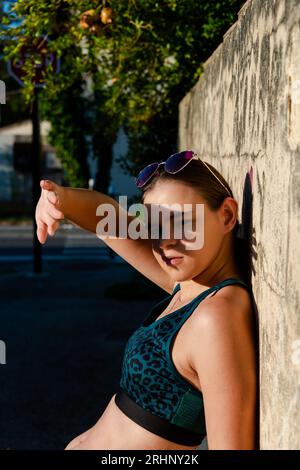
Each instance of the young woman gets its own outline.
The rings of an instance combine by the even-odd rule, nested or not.
[[[166,161],[149,165],[139,173],[136,182],[143,192],[142,202],[149,211],[153,207],[169,207],[173,204],[191,204],[194,223],[197,204],[204,204],[204,245],[197,249],[188,249],[190,241],[183,236],[180,240],[171,229],[170,237],[142,238],[106,238],[106,244],[145,276],[165,290],[169,295],[155,306],[129,339],[126,345],[119,390],[112,397],[103,413],[92,427],[73,439],[65,450],[102,449],[110,450],[117,449],[198,449],[205,435],[209,449],[257,449],[257,366],[256,333],[252,291],[243,274],[236,251],[236,231],[238,227],[238,205],[227,182],[213,166],[203,161],[191,150],[171,155]],[[45,243],[48,234],[53,236],[61,219],[66,218],[83,228],[95,233],[100,217],[96,215],[96,208],[103,203],[111,203],[117,211],[125,212],[113,198],[99,192],[60,186],[50,181],[41,181],[41,196],[36,208],[37,234],[40,242]],[[128,225],[135,217],[126,213]]]

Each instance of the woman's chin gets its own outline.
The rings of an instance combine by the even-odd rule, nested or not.
[[[190,271],[183,267],[175,266],[177,267],[165,267],[163,268],[165,272],[167,272],[174,283],[177,282],[182,282],[186,280],[190,280],[193,278],[193,274]]]
[[[173,262],[169,261],[164,261],[160,258],[158,261],[163,270],[169,274],[174,280],[175,283],[175,281],[179,282],[185,279],[192,279],[193,275],[194,275],[195,267],[191,271],[191,267],[188,267],[186,262],[185,261],[184,257],[178,261],[174,260]]]

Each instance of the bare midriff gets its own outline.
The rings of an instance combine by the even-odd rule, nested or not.
[[[74,440],[74,447],[70,447],[70,450],[174,450],[193,450],[198,448],[198,446],[189,446],[177,444],[159,436],[145,429],[133,421],[128,417],[119,409],[114,400],[115,395],[113,395],[102,415],[93,427],[89,429],[82,439],[78,436],[78,441]]]

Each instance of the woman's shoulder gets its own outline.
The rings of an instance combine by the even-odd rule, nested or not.
[[[242,355],[242,351],[254,351],[254,318],[251,299],[251,295],[247,290],[236,285],[229,285],[219,290],[215,295],[205,298],[195,309],[191,317],[191,321],[185,335],[185,343],[188,350],[189,363],[193,370],[196,370],[196,365],[199,355],[203,357],[212,354],[215,348],[215,354],[219,356],[225,354],[231,355],[236,353]]]
[[[253,324],[253,308],[250,290],[237,284],[224,286],[215,293],[207,297],[196,306],[192,316],[189,330],[192,336],[198,336],[205,333],[209,328],[221,334],[228,332],[243,330]]]
[[[215,291],[201,302],[200,302],[196,308],[196,318],[205,319],[209,321],[210,318],[215,319],[223,318],[227,320],[226,313],[231,317],[234,315],[241,315],[244,317],[252,313],[252,302],[250,289],[247,288],[239,284],[230,284],[222,287]]]

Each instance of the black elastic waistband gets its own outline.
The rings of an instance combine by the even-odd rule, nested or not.
[[[205,435],[203,434],[194,432],[165,420],[143,408],[128,396],[123,389],[121,389],[115,396],[115,402],[122,412],[135,422],[150,431],[166,439],[181,445],[188,445],[193,446],[200,445]]]

